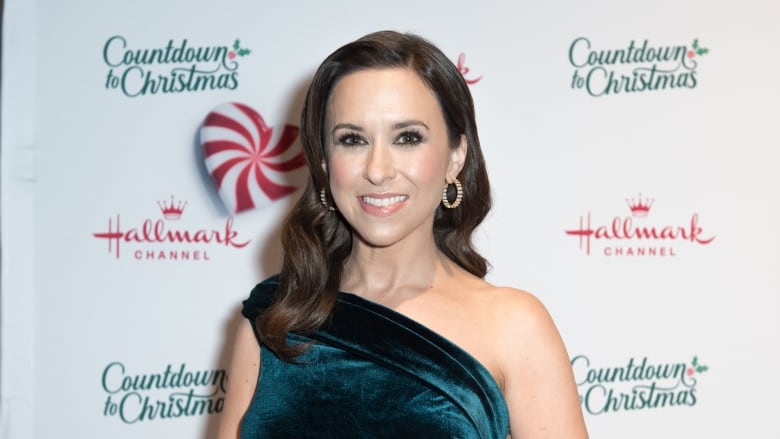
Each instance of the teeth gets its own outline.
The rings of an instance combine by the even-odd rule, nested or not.
[[[377,207],[386,207],[391,205],[405,200],[408,196],[395,196],[388,198],[384,198],[380,199],[366,196],[361,197],[361,199],[364,203]]]

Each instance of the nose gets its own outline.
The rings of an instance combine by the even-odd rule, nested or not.
[[[366,179],[375,185],[381,185],[395,176],[396,170],[392,153],[387,145],[376,143],[370,149],[367,154],[364,175]]]

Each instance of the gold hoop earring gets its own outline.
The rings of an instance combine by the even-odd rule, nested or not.
[[[321,203],[327,210],[331,211],[335,211],[336,209],[328,203],[326,195],[326,191],[324,187],[320,189],[320,199]]]
[[[463,197],[463,191],[462,186],[458,179],[455,179],[453,183],[456,188],[456,197],[454,201],[450,203],[447,195],[449,184],[444,187],[442,193],[442,204],[447,208],[451,209],[456,208],[461,204]]]

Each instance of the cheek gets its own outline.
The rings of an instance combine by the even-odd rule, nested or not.
[[[435,154],[427,154],[423,157],[419,157],[412,161],[405,167],[407,176],[412,180],[417,182],[421,186],[431,186],[439,190],[445,184],[446,165],[446,161],[442,159],[441,155]]]
[[[335,189],[336,188],[347,186],[350,182],[354,182],[356,175],[359,176],[359,166],[355,163],[342,157],[332,157],[328,167],[331,187]]]

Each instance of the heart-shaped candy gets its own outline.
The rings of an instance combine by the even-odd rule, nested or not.
[[[268,126],[259,113],[247,105],[239,103],[226,103],[217,107],[207,115],[200,129],[200,141],[203,149],[205,166],[213,181],[222,200],[230,211],[234,213],[263,207],[294,192],[297,188],[292,173],[299,173],[305,164],[300,147],[292,148],[299,133],[299,127],[287,124],[280,129],[275,129]]]

